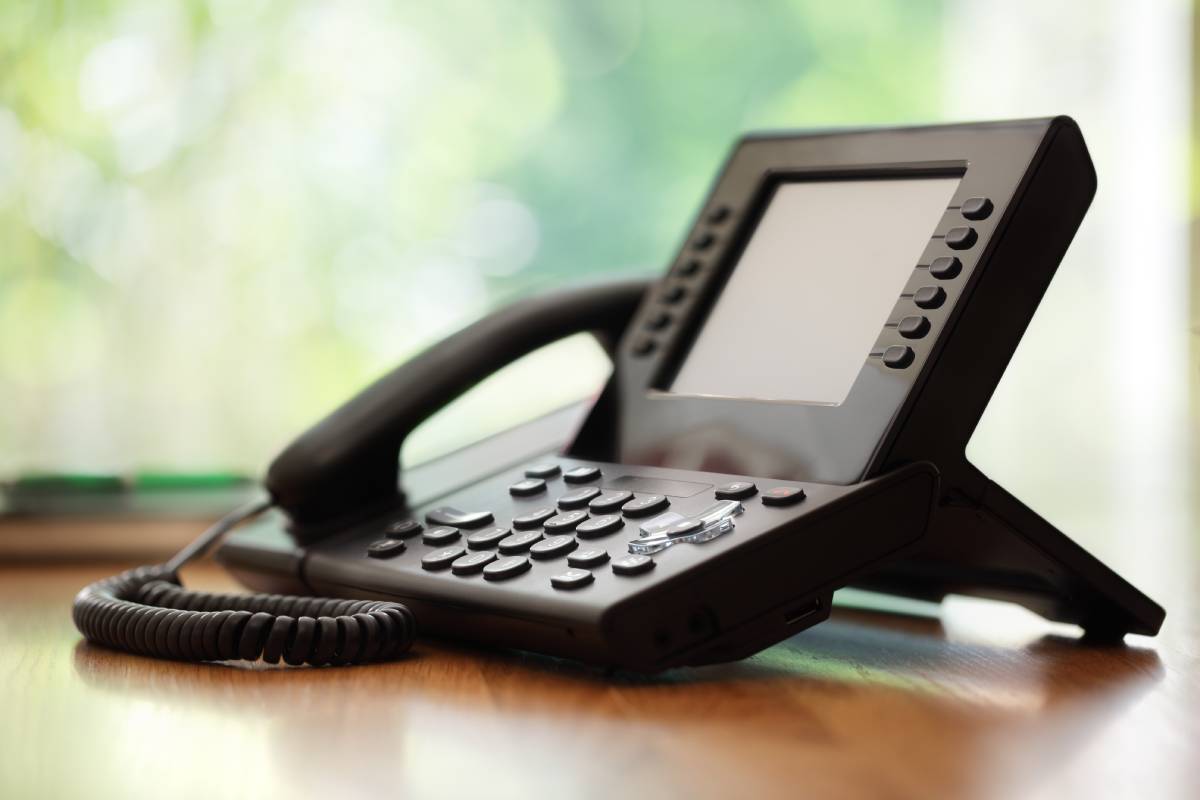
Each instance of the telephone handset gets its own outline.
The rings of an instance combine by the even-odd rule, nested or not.
[[[164,567],[87,588],[76,603],[76,623],[91,640],[175,658],[262,658],[293,663],[343,663],[395,655],[411,643],[414,616],[429,633],[643,670],[740,658],[826,618],[835,588],[856,585],[935,600],[953,591],[1009,599],[1107,638],[1158,631],[1163,610],[966,461],[966,443],[1091,200],[1096,179],[1080,132],[1071,119],[1059,118],[986,124],[750,136],[737,144],[669,272],[661,281],[592,287],[524,301],[477,322],[385,377],[292,443],[271,465],[265,483],[271,499],[230,517]],[[399,446],[417,424],[489,373],[543,344],[582,330],[595,333],[611,348],[614,374],[575,434],[540,420],[520,427],[409,474],[407,496],[398,481]],[[257,520],[225,542],[217,556],[249,586],[359,599],[338,601],[265,595],[207,598],[180,590],[174,571],[251,515]]]

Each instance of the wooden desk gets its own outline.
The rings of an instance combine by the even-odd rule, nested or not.
[[[832,620],[744,662],[646,677],[607,674],[556,661],[426,642],[399,663],[352,668],[295,669],[166,663],[100,649],[81,642],[69,619],[70,600],[82,585],[128,565],[0,566],[0,795],[7,797],[295,797],[299,796],[642,797],[1048,797],[1082,796],[1195,797],[1200,793],[1200,641],[1194,556],[1180,551],[1177,571],[1154,589],[1170,612],[1162,636],[1123,648],[1093,648],[1056,634],[1046,623],[1012,607],[970,601],[950,602],[938,620],[837,609]],[[191,569],[185,582],[200,588],[228,588],[231,582],[214,566]]]

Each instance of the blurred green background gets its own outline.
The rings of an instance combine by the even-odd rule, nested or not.
[[[665,265],[735,137],[750,129],[909,123],[1069,114],[1081,122],[1100,174],[1100,194],[972,445],[972,455],[1033,503],[1082,524],[1122,503],[1109,526],[1138,513],[1134,498],[1183,490],[1188,414],[1188,329],[1193,13],[1189,2],[864,2],[380,2],[312,2],[129,0],[37,3],[6,1],[0,13],[0,478],[39,471],[230,470],[256,473],[290,437],[377,375],[443,335],[517,296],[570,281],[656,273]],[[606,362],[589,340],[560,344],[503,374],[416,436],[405,456],[414,461],[596,390]]]

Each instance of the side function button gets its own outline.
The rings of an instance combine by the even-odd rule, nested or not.
[[[683,300],[686,295],[686,289],[682,286],[677,284],[668,287],[661,293],[660,298],[664,303],[671,304],[676,304]]]
[[[716,242],[716,236],[710,232],[705,232],[696,237],[692,243],[692,248],[697,251],[701,251],[709,249]]]
[[[900,321],[897,327],[897,331],[902,337],[910,339],[916,339],[924,337],[929,331],[931,326],[929,321],[926,317],[914,315],[905,317]]]
[[[391,538],[404,539],[410,538],[420,533],[423,527],[420,523],[414,520],[403,520],[392,523],[388,526],[385,532],[387,536]]]
[[[587,512],[580,510],[576,510],[563,513],[545,520],[544,524],[545,530],[549,533],[559,533],[571,530],[588,518]]]
[[[518,516],[513,519],[513,527],[517,529],[527,529],[538,528],[548,519],[554,516],[558,513],[556,509],[552,507],[541,507],[523,515]]]
[[[425,544],[437,546],[445,545],[458,539],[461,535],[460,531],[456,528],[445,526],[438,526],[430,528],[426,531],[422,539]]]
[[[883,362],[887,367],[895,369],[901,369],[910,365],[915,360],[915,354],[913,350],[906,346],[897,345],[889,346],[884,352],[882,358]]]
[[[706,218],[708,224],[719,224],[727,220],[731,215],[731,209],[727,206],[719,205],[710,210]]]
[[[648,336],[643,336],[635,340],[632,345],[632,351],[635,356],[647,356],[655,350],[657,345],[655,340]]]
[[[530,554],[535,559],[552,559],[566,554],[576,549],[578,545],[574,537],[567,535],[560,535],[548,538],[538,542],[531,547]]]
[[[621,506],[633,498],[633,492],[621,490],[619,491],[607,491],[594,499],[588,504],[590,509],[594,512],[599,513],[607,513],[619,510]]]
[[[426,521],[432,525],[466,528],[480,527],[493,521],[493,515],[491,511],[465,512],[453,507],[440,507],[427,512]]]
[[[590,571],[583,569],[572,568],[551,577],[551,585],[557,589],[573,589],[588,585],[593,582],[594,577]]]
[[[913,295],[913,302],[919,307],[925,309],[935,309],[941,307],[945,302],[947,295],[945,291],[942,287],[932,286],[919,288]]]
[[[542,539],[542,534],[538,531],[527,531],[520,533],[515,533],[499,542],[499,549],[502,554],[513,554],[523,552],[527,550],[535,543]]]
[[[510,532],[508,529],[500,527],[489,527],[470,534],[466,539],[468,548],[474,550],[485,550],[496,546],[500,541],[509,536]]]
[[[526,469],[524,473],[526,477],[547,479],[559,475],[561,471],[559,465],[552,463],[546,463],[542,464],[536,464]]]
[[[476,574],[482,571],[485,566],[496,559],[495,553],[487,552],[477,552],[462,556],[452,562],[451,567],[452,572],[456,575],[469,575]]]
[[[647,572],[654,568],[655,564],[654,560],[648,556],[642,555],[628,555],[617,559],[612,562],[612,569],[615,574],[628,576],[637,575]]]
[[[449,547],[433,551],[425,555],[422,559],[422,567],[427,570],[433,571],[445,569],[451,565],[457,559],[466,554],[466,551],[460,547]]]
[[[968,249],[976,243],[978,237],[974,228],[963,226],[950,229],[945,236],[945,244],[952,249],[961,250]]]
[[[564,479],[569,483],[585,483],[597,479],[601,476],[601,472],[599,468],[590,466],[581,466],[570,469],[563,475]]]
[[[623,505],[622,511],[626,516],[635,517],[648,516],[666,508],[670,503],[664,495],[647,495],[632,500]]]
[[[991,200],[985,197],[973,197],[963,202],[960,210],[963,217],[972,220],[983,220],[990,216],[994,207]]]
[[[584,522],[575,529],[577,534],[581,539],[597,538],[612,532],[623,527],[624,522],[619,514],[609,514],[595,517]]]
[[[764,505],[775,506],[785,506],[797,503],[805,499],[806,494],[803,488],[790,486],[780,486],[764,491],[762,497],[762,501]]]
[[[486,565],[483,570],[484,579],[491,581],[505,580],[519,575],[529,570],[531,566],[530,560],[522,556],[511,556],[501,558]]]
[[[671,314],[664,312],[658,312],[650,315],[646,321],[645,326],[648,330],[659,331],[664,329],[671,323],[672,319]]]
[[[753,482],[743,481],[734,481],[718,487],[715,491],[715,495],[717,499],[740,499],[751,496],[758,492],[758,488]]]
[[[383,539],[374,542],[368,546],[366,553],[368,557],[379,559],[391,558],[399,555],[406,551],[406,545],[404,541],[397,539]]]
[[[571,509],[580,508],[587,505],[594,498],[600,495],[601,491],[598,487],[585,487],[573,490],[565,494],[559,498],[558,503],[559,507],[565,509]]]
[[[609,560],[609,555],[606,550],[598,549],[585,549],[573,552],[568,557],[568,565],[575,567],[584,567],[589,568],[604,564]]]
[[[936,258],[932,261],[929,267],[929,273],[934,277],[941,280],[949,280],[959,275],[962,268],[962,262],[956,257],[945,256]]]
[[[688,259],[677,266],[675,270],[675,275],[683,277],[690,277],[696,275],[700,270],[702,265],[700,261],[696,259]]]
[[[546,487],[546,483],[544,479],[538,478],[527,478],[509,486],[509,493],[514,496],[530,496],[544,491]]]

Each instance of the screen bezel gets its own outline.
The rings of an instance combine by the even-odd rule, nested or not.
[[[678,397],[719,398],[748,402],[794,404],[813,406],[841,406],[853,388],[853,384],[839,403],[779,398],[760,398],[747,395],[737,395],[679,392],[670,389],[737,267],[776,194],[782,186],[797,183],[818,183],[848,181],[877,181],[948,178],[957,178],[960,184],[967,171],[967,164],[960,160],[942,163],[907,166],[889,165],[862,165],[836,169],[791,169],[769,170],[764,174],[745,215],[738,225],[729,245],[717,262],[706,292],[686,318],[681,334],[674,339],[647,391],[651,396],[665,394]],[[880,320],[879,329],[883,328],[888,320]],[[870,353],[863,353],[864,363]]]

